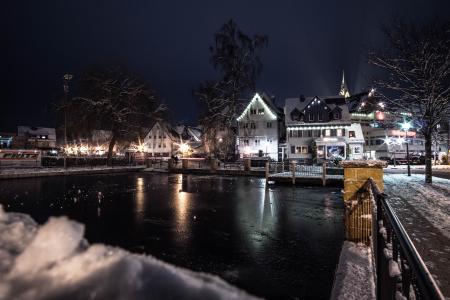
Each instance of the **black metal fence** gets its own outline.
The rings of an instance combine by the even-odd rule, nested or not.
[[[375,202],[373,221],[373,246],[375,259],[377,283],[377,299],[445,299],[432,276],[392,208],[386,200],[386,195],[380,192],[374,181],[369,179],[370,186],[370,190],[373,195]]]

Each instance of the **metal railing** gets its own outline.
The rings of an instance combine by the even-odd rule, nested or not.
[[[391,206],[386,200],[386,195],[381,193],[375,182],[369,178],[367,189],[373,196],[375,203],[373,213],[373,245],[375,260],[377,280],[376,289],[378,299],[444,299],[443,295],[412,242]]]

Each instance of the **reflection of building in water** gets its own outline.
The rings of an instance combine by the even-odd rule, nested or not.
[[[277,234],[278,226],[278,212],[276,208],[276,200],[272,191],[261,188],[255,189],[248,186],[240,186],[236,188],[242,194],[237,198],[242,199],[247,199],[250,201],[241,201],[237,202],[236,223],[245,244],[246,248],[248,248],[253,255],[257,255],[261,251],[272,243],[273,239]]]
[[[178,236],[176,240],[183,246],[186,242],[190,235],[189,231],[191,230],[190,222],[192,222],[190,214],[190,202],[192,194],[187,192],[188,186],[188,181],[187,176],[182,174],[178,174],[178,184],[174,185],[175,186],[174,195],[174,201],[176,229],[176,233]]]
[[[136,179],[136,189],[135,196],[136,208],[136,212],[141,213],[139,214],[143,213],[145,204],[144,186],[145,186],[144,182],[144,178],[140,177],[139,177],[137,178]]]

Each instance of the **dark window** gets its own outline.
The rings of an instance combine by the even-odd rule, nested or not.
[[[314,116],[311,112],[309,115],[309,121],[313,121],[314,120]]]
[[[256,124],[255,123],[251,123],[251,128],[254,129],[256,128]]]
[[[267,128],[272,128],[272,122],[267,122]]]
[[[331,135],[330,136],[334,137],[338,134],[337,133],[336,129],[331,129]]]
[[[321,121],[323,120],[323,114],[321,111],[318,115],[318,120]]]
[[[302,130],[298,130],[298,137],[303,137],[303,131]]]
[[[333,116],[335,120],[336,119],[340,119],[341,117],[340,116],[340,112],[336,112],[338,111],[334,112]]]
[[[295,146],[291,146],[291,153],[294,154],[295,154]]]
[[[307,136],[310,137],[312,137],[312,130],[308,130],[307,132]]]
[[[256,114],[256,109],[250,109],[250,114]]]

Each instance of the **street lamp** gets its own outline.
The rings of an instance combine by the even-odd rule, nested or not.
[[[69,74],[65,74],[63,77],[64,100],[64,149],[66,149],[67,145],[67,105],[69,89],[69,82],[73,77],[73,75]],[[66,152],[64,152],[64,168],[67,168],[66,157]]]
[[[405,132],[406,153],[407,163],[407,175],[410,176],[411,176],[410,164],[409,151],[409,144],[407,139],[408,135],[408,130],[412,127],[410,123],[411,122],[408,122],[404,121],[401,126],[402,128]]]

